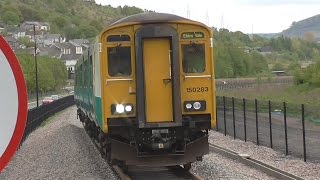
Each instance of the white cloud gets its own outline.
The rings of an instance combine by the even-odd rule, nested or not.
[[[158,12],[172,13],[180,16],[187,17],[187,9],[189,8],[191,19],[199,21],[218,28],[222,27],[227,28],[233,31],[237,31],[238,30],[247,33],[269,33],[280,32],[290,26],[293,21],[298,21],[318,14],[320,7],[320,0],[310,0],[246,0],[200,0],[196,1],[192,0],[177,1],[169,0],[154,0],[150,1],[142,0],[96,0],[96,2],[105,5],[109,4],[114,7],[127,5],[131,6],[135,6],[143,9],[154,10]]]

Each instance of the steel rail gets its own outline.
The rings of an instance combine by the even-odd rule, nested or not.
[[[279,179],[290,180],[303,180],[303,178],[297,176],[289,173],[285,171],[279,169],[257,160],[250,157],[249,155],[245,154],[241,154],[237,153],[216,145],[210,143],[209,146],[210,150],[217,153],[221,154],[221,155],[226,157],[237,161],[251,167],[261,171],[269,175]]]

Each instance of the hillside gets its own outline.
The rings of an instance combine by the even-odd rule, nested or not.
[[[283,31],[282,32],[283,35],[289,37],[302,37],[300,38],[310,35],[314,37],[319,39],[320,37],[320,14],[297,22],[293,22],[290,28],[287,29]]]
[[[143,12],[143,10],[139,8],[126,6],[120,7],[103,6],[96,4],[94,0],[0,0],[0,24],[6,25],[16,26],[25,21],[32,21],[49,22],[51,27],[51,33],[58,33],[64,35],[69,39],[76,38],[88,38],[93,37],[108,24],[126,16]]]

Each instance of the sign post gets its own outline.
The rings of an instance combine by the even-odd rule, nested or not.
[[[0,34],[0,174],[6,166],[17,150],[20,144],[21,139],[22,139],[27,119],[27,95],[26,86],[23,74],[19,63],[14,53],[4,38]]]

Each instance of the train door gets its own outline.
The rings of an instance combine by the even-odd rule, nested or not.
[[[170,39],[168,38],[152,38],[148,39],[142,39],[143,49],[143,61],[144,69],[145,91],[145,104],[146,122],[150,123],[165,122],[172,122],[173,120],[172,87],[171,74]]]

